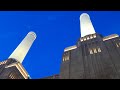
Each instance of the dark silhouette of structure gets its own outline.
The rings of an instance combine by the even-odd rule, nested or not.
[[[25,57],[33,43],[36,38],[36,34],[33,32],[29,32],[26,36],[18,46],[9,57],[7,60],[0,62],[0,79],[30,79],[30,76],[29,75],[23,66],[22,63]]]
[[[59,79],[59,74],[56,74],[54,75],[42,78],[40,79]]]
[[[69,47],[65,48],[63,56],[62,65],[61,63],[60,79],[120,79],[120,39],[119,35],[115,34],[114,34],[104,37],[101,35],[95,32],[95,31],[90,20],[90,18],[88,14],[84,13],[80,16],[80,19],[81,31],[81,35],[82,37],[77,41],[76,45]]]
[[[76,45],[71,46],[64,49],[64,53],[63,53],[61,66],[60,71],[60,73],[57,78],[61,79],[120,79],[120,39],[119,35],[115,34],[110,35],[105,37],[100,34],[96,33],[93,26],[91,21],[89,15],[85,13],[84,13],[80,15],[80,20],[81,34],[81,38],[77,41]],[[46,79],[56,79],[56,78],[52,78],[50,77]],[[54,75],[52,76],[54,77]]]
[[[20,63],[14,59],[10,59],[12,58],[9,59],[2,62],[0,62],[0,79],[29,79],[30,78],[27,72],[24,67],[23,67],[21,63]]]

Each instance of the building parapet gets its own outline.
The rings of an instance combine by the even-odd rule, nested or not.
[[[77,46],[75,45],[68,47],[64,49],[64,52],[72,50],[77,48]]]
[[[117,34],[113,34],[108,36],[107,36],[103,38],[103,42],[104,41],[111,39],[118,37],[120,36]]]

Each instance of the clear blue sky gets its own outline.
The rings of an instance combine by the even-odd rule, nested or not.
[[[48,76],[54,75],[55,74],[59,74],[60,70],[60,66],[64,49],[66,47],[76,44],[76,42],[80,36],[80,25],[79,18],[80,14],[85,12],[89,14],[96,32],[101,34],[105,36],[116,33],[120,35],[120,11],[0,11],[0,42],[1,40],[0,47],[0,61],[6,60],[13,51],[26,35],[29,31],[34,31],[37,35],[37,37],[35,41],[27,55],[22,63],[25,68],[30,75],[32,79],[42,78]]]

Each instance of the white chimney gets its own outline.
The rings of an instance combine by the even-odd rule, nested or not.
[[[84,13],[80,15],[80,25],[81,33],[81,37],[83,37],[90,34],[94,34],[95,32],[94,28],[90,19],[89,15],[86,13]]]
[[[13,58],[20,62],[21,63],[22,63],[25,57],[33,43],[36,38],[36,34],[35,33],[31,31],[31,33],[30,31],[18,46],[9,57],[9,58]]]

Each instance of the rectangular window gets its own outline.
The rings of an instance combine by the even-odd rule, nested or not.
[[[119,46],[116,42],[116,46],[119,47]]]
[[[119,45],[120,47],[120,42]]]
[[[15,79],[15,75],[12,73],[8,76],[12,79]]]
[[[12,79],[13,79],[12,72],[9,77]]]
[[[96,38],[96,35],[94,33],[93,37]]]
[[[98,52],[101,52],[101,50],[102,49],[98,48]]]
[[[69,55],[67,54],[63,57],[63,61],[65,61],[69,60]]]
[[[84,41],[86,41],[86,38],[84,38]]]
[[[63,58],[63,63],[65,60],[63,56]]]
[[[89,40],[90,39],[88,35],[87,40]]]
[[[67,60],[69,60],[69,55],[67,55]]]
[[[81,42],[83,41],[82,37],[81,40],[80,38]]]
[[[90,54],[94,54],[93,53],[92,49],[89,49]]]
[[[90,38],[91,39],[94,37],[91,35]]]
[[[98,53],[97,52],[96,48],[93,48],[94,53]]]

